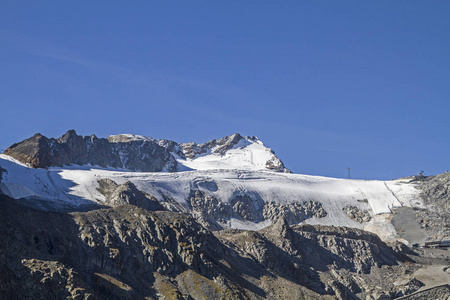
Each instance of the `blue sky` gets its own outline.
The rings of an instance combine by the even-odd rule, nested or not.
[[[111,134],[132,133],[184,142],[203,142],[237,132],[258,137],[275,151],[288,167],[298,173],[346,178],[348,166],[354,179],[390,179],[417,174],[423,170],[427,176],[449,170],[450,85],[450,2],[446,1],[110,1],[16,1],[2,0],[0,4],[0,150],[37,132],[54,138],[73,128],[80,134],[105,137]]]

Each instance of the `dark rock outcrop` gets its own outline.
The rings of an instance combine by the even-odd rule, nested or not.
[[[326,217],[327,213],[320,202],[310,201],[306,201],[301,203],[293,203],[284,205],[273,202],[264,203],[263,215],[266,220],[268,219],[274,222],[280,218],[285,218],[289,224],[298,224],[304,221],[313,217],[320,218]]]
[[[187,143],[181,143],[180,145],[183,150],[185,157],[191,159],[202,154],[204,154],[213,149],[211,148],[215,148],[211,153],[217,153],[222,155],[228,150],[232,149],[237,143],[244,138],[239,134],[237,133],[230,136],[227,136],[217,140],[214,139],[206,143],[198,144],[193,142]]]
[[[361,223],[365,222],[369,222],[372,218],[367,210],[362,210],[357,207],[358,206],[346,205],[342,210],[346,213],[349,218],[356,221],[357,222]]]
[[[113,181],[109,179],[103,179],[98,181],[99,185],[98,189],[105,197],[105,204],[109,206],[116,207],[123,205],[129,204],[137,206],[151,211],[164,210],[164,209],[159,203],[156,198],[149,195],[141,191],[132,183],[128,181],[120,185]]]
[[[1,182],[3,178],[3,174],[8,172],[7,171],[7,170],[1,167],[0,168],[0,182]]]
[[[320,202],[306,201],[301,203],[281,204],[273,202],[264,202],[260,196],[256,194],[242,194],[238,192],[231,198],[229,202],[223,202],[212,196],[208,196],[203,192],[199,190],[191,190],[188,200],[190,207],[190,212],[197,218],[201,217],[207,222],[202,224],[210,228],[222,228],[219,224],[214,223],[218,222],[222,224],[231,218],[234,218],[245,221],[259,222],[269,220],[274,223],[281,218],[285,218],[289,224],[298,224],[313,217],[320,218],[327,216],[327,213]]]
[[[104,167],[122,168],[134,171],[153,172],[158,172],[164,170],[172,172],[177,171],[177,162],[168,150],[155,142],[147,140],[117,141],[109,141],[108,139],[98,138],[94,135],[88,136],[78,136],[74,130],[70,130],[59,138],[48,138],[38,133],[32,137],[21,142],[17,143],[6,149],[4,153],[34,168],[43,168],[73,164],[80,165],[85,165],[89,164]]]

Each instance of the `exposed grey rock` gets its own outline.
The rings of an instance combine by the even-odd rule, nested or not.
[[[160,210],[165,210],[159,203],[156,198],[146,194],[136,188],[134,184],[128,181],[120,185],[109,179],[103,179],[98,181],[99,185],[98,189],[105,197],[105,204],[109,206],[115,207],[123,205],[130,204],[135,205],[142,208],[153,211]]]
[[[347,206],[345,206],[342,210],[346,213],[348,217],[360,223],[367,222],[369,222],[372,218],[367,210],[360,210],[358,207],[349,205]]]
[[[208,151],[212,151],[212,153],[217,153],[223,155],[228,150],[232,148],[244,137],[237,133],[230,136],[227,136],[217,140],[214,139],[206,143],[202,144],[192,143],[194,142],[186,143],[181,143],[180,145],[183,150],[185,157],[191,159],[199,155],[207,153]]]
[[[23,266],[29,269],[29,275],[22,289],[29,291],[27,296],[36,295],[45,296],[46,299],[56,299],[58,295],[67,299],[79,299],[92,300],[98,298],[94,296],[94,292],[78,273],[73,270],[73,268],[69,268],[63,264],[57,261],[49,261],[31,258],[33,259],[23,259],[21,262]],[[10,299],[14,299],[12,298],[17,295],[11,295]]]
[[[432,204],[437,205],[437,208],[447,211],[450,210],[450,172],[445,173],[434,176],[425,177],[425,179],[421,181],[422,193],[422,197],[426,204]]]
[[[179,144],[175,142],[170,140],[160,139],[154,139],[154,138],[135,135],[125,134],[120,134],[116,135],[112,135],[108,137],[109,142],[120,143],[118,142],[124,143],[134,141],[150,141],[155,143],[167,149],[169,152],[177,154],[180,158],[185,158],[183,151]]]
[[[278,157],[274,156],[273,158],[266,162],[266,168],[270,170],[272,170],[278,172],[291,173],[291,171],[285,167],[281,160]],[[275,152],[272,151],[272,152],[275,156]]]
[[[307,219],[314,217],[321,218],[326,216],[327,214],[321,203],[312,201],[306,201],[302,203],[295,203],[283,205],[273,202],[264,202],[259,195],[236,192],[235,196],[232,197],[229,202],[223,202],[212,196],[208,196],[203,192],[199,190],[191,190],[188,200],[191,212],[196,218],[202,217],[202,224],[210,228],[223,228],[217,222],[224,224],[229,218],[234,218],[246,221],[259,222],[267,220],[275,222],[281,218],[285,218],[289,224],[298,224]],[[201,186],[205,184],[207,188],[215,189],[211,183],[199,182],[193,186]]]
[[[442,300],[448,300],[450,297],[450,284],[445,284],[447,285],[443,285],[434,287],[418,292],[406,296],[400,297],[397,299],[406,300],[427,300],[431,299]]]
[[[262,213],[264,202],[258,195],[251,196],[247,194],[241,194],[239,193],[230,200],[230,204],[233,208],[233,215],[234,217],[248,221],[260,221],[265,220]]]
[[[413,278],[407,282],[406,283],[399,286],[398,287],[398,291],[396,295],[396,297],[399,297],[411,294],[415,292],[425,285],[420,281],[415,278]]]
[[[263,214],[265,219],[275,221],[280,218],[285,218],[289,224],[297,224],[302,222],[307,219],[314,217],[321,218],[325,217],[327,214],[321,203],[312,201],[306,201],[302,203],[295,203],[284,205],[273,202],[269,202],[264,204]]]
[[[411,182],[415,182],[417,187],[422,190],[421,195],[422,201],[425,207],[422,209],[416,208],[415,211],[417,218],[420,223],[422,228],[427,232],[427,239],[432,241],[439,240],[445,240],[450,239],[450,215],[448,212],[450,209],[450,172],[445,173],[433,176],[417,176],[411,179]]]
[[[32,137],[21,142],[17,143],[6,149],[4,153],[34,168],[45,168],[55,166],[60,166],[73,164],[82,165],[90,164],[102,167],[124,168],[134,171],[157,172],[164,170],[173,172],[177,170],[177,162],[167,149],[159,145],[155,141],[138,140],[126,141],[115,140],[109,141],[108,139],[98,138],[94,135],[88,136],[78,136],[74,130],[70,130],[58,139],[51,138],[49,139],[38,133]]]
[[[199,215],[206,219],[222,222],[226,219],[230,218],[233,213],[232,208],[228,205],[220,201],[213,197],[207,196],[202,192],[198,190],[191,192],[187,202],[191,205],[193,215]]]

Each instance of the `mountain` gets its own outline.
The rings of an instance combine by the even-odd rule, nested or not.
[[[338,179],[290,173],[278,157],[257,138],[236,134],[202,144],[192,143],[182,143],[129,134],[112,135],[107,138],[81,137],[71,130],[58,139],[44,137],[39,134],[8,148],[0,158],[0,166],[8,171],[0,184],[0,190],[5,194],[39,209],[70,211],[83,209],[95,205],[115,206],[127,203],[146,208],[158,205],[168,210],[187,213],[195,217],[207,228],[259,229],[268,226],[282,216],[291,224],[303,223],[352,227],[367,230],[380,235],[384,239],[396,240],[399,236],[389,219],[393,208],[403,206],[420,208],[424,206],[418,181],[403,179],[392,181],[367,181]],[[136,197],[124,197],[124,193],[113,191],[123,189]]]
[[[271,299],[276,298],[389,299],[417,292],[418,298],[438,294],[443,297],[450,294],[440,283],[450,282],[450,257],[445,252],[412,247],[426,242],[450,239],[448,206],[450,186],[450,173],[426,177],[421,175],[386,181],[351,180],[294,174],[287,169],[278,157],[257,138],[236,134],[205,143],[184,143],[129,134],[112,135],[107,138],[83,137],[71,130],[59,138],[47,138],[39,134],[8,148],[0,157],[1,230],[6,239],[0,242],[0,257],[6,258],[0,268],[0,297],[11,299],[11,295],[34,295],[38,298],[111,299]]]
[[[124,143],[102,138],[98,138],[94,135],[88,136],[78,136],[74,130],[70,130],[59,138],[48,138],[38,133],[32,137],[21,142],[17,143],[6,149],[4,153],[33,168],[44,168],[74,164],[79,165],[97,165],[101,167],[106,167],[121,168],[136,171],[152,172],[167,171],[177,171],[177,164],[175,160],[168,150],[154,142],[149,140],[131,141]]]
[[[119,168],[132,171],[151,172],[159,172],[163,171],[174,172],[179,170],[200,169],[267,169],[282,172],[289,172],[271,149],[265,147],[261,141],[255,137],[246,137],[236,134],[202,144],[190,143],[178,143],[167,140],[159,140],[143,136],[127,134],[112,135],[107,138],[98,138],[94,135],[88,136],[80,136],[73,130],[69,130],[62,136],[56,139],[43,136],[39,133],[30,138],[15,144],[6,149],[4,153],[33,168],[61,167],[67,165],[93,165],[103,167]]]
[[[187,143],[177,143],[173,141],[161,139],[155,139],[143,136],[127,134],[118,134],[120,135],[109,136],[108,140],[112,142],[121,142],[123,143],[136,141],[151,142],[156,143],[170,151],[177,161],[179,166],[178,171],[197,170],[236,169],[253,170],[263,170],[265,169],[280,172],[291,173],[276,155],[274,151],[268,148],[256,137],[243,137],[239,134],[230,135],[217,140],[215,139],[206,143],[198,144],[193,142]]]
[[[94,136],[79,136],[72,129],[58,139],[47,138],[39,134],[8,148],[0,157],[0,167],[8,171],[0,183],[1,192],[39,209],[62,211],[80,210],[93,205],[117,206],[123,204],[133,204],[147,209],[151,207],[162,207],[167,210],[187,213],[195,217],[207,228],[261,229],[275,222],[282,216],[291,224],[302,223],[351,227],[367,230],[380,235],[383,239],[397,240],[399,236],[391,221],[393,209],[401,207],[425,208],[421,188],[423,182],[409,178],[390,181],[372,181],[350,180],[293,174],[289,172],[279,158],[256,137],[246,137],[236,134],[202,144],[192,143],[182,143],[136,135],[122,134],[101,138]]]

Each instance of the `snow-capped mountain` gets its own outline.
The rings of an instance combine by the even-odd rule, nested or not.
[[[143,299],[150,295],[167,298],[191,295],[193,299],[243,299],[301,298],[320,299],[393,298],[417,291],[422,286],[436,288],[435,278],[448,283],[448,261],[422,253],[428,265],[415,264],[407,255],[413,253],[405,244],[412,246],[427,240],[439,241],[450,237],[450,219],[448,213],[450,173],[427,177],[419,176],[389,181],[373,181],[339,179],[290,173],[272,151],[256,138],[236,134],[202,144],[177,142],[127,134],[116,135],[103,138],[78,136],[73,130],[56,139],[36,135],[10,147],[0,157],[0,225],[5,237],[0,250],[6,258],[0,274],[8,295],[34,295],[38,298],[68,298],[68,291],[77,299],[83,294],[122,298]]]
[[[5,150],[5,154],[33,168],[61,167],[67,165],[96,165],[104,168],[108,167],[125,169],[132,171],[154,172],[167,171],[172,172],[190,170],[221,169],[249,169],[253,170],[266,169],[282,172],[289,172],[272,150],[268,148],[256,137],[246,137],[236,134],[202,144],[190,143],[183,143],[179,144],[173,141],[165,140],[160,140],[138,135],[125,134],[113,135],[106,138],[98,138],[94,135],[88,136],[80,136],[72,129],[59,138],[48,138],[39,134],[14,145]]]
[[[108,141],[116,143],[123,143],[135,141],[152,142],[167,149],[177,159],[179,171],[196,170],[240,169],[245,170],[262,170],[267,169],[280,172],[290,172],[270,148],[267,148],[257,137],[243,137],[238,134],[224,137],[218,140],[212,140],[206,143],[198,144],[193,142],[187,143],[177,143],[172,141],[152,138],[139,135],[123,134],[108,136]]]
[[[156,201],[168,210],[187,212],[197,217],[206,227],[215,228],[229,227],[258,229],[271,224],[282,216],[291,224],[303,223],[354,227],[372,231],[387,239],[395,239],[398,233],[389,221],[394,207],[423,207],[417,184],[409,180],[379,181],[348,180],[295,174],[291,174],[273,152],[255,137],[243,137],[237,134],[202,144],[176,142],[129,134],[110,136],[106,139],[79,136],[73,131],[69,131],[59,139],[51,139],[38,135],[10,147],[0,157],[0,167],[4,169],[0,187],[1,192],[41,209],[72,210],[91,205],[112,205],[116,203],[142,203],[146,201]]]

